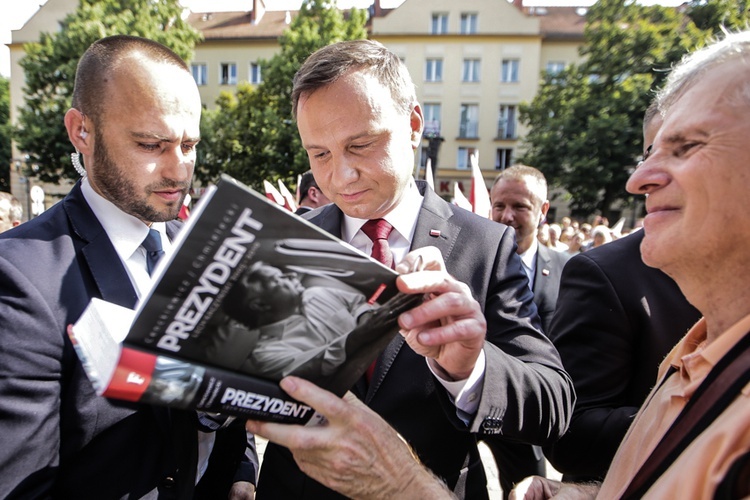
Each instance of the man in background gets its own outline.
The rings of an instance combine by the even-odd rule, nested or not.
[[[527,276],[542,323],[543,332],[549,336],[549,328],[556,305],[561,272],[568,258],[567,254],[539,244],[537,237],[538,228],[545,219],[549,208],[546,179],[540,171],[532,167],[518,164],[505,169],[496,178],[490,191],[492,209],[491,214],[492,220],[514,228],[516,234],[517,252],[521,259],[523,269]],[[485,441],[491,450],[499,470],[499,477],[503,492],[507,496],[515,483],[530,475],[546,476],[546,466],[541,447],[509,442],[488,437]]]
[[[298,207],[295,213],[301,215],[316,208],[329,204],[330,201],[320,189],[317,184],[311,170],[307,170],[300,178],[299,193],[299,202]]]
[[[17,226],[21,223],[23,215],[23,211],[20,201],[11,194],[7,192],[0,192],[0,233]]]

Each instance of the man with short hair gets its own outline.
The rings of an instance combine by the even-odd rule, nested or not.
[[[538,316],[515,246],[512,230],[447,203],[412,177],[415,150],[420,146],[424,119],[409,73],[399,58],[376,41],[358,40],[337,43],[316,51],[302,66],[295,77],[292,96],[299,132],[318,185],[333,204],[310,213],[310,221],[367,253],[379,256],[386,265],[409,269],[423,261],[425,270],[402,275],[396,282],[402,292],[425,294],[426,301],[398,318],[402,332],[384,349],[369,378],[360,380],[351,390],[406,437],[425,464],[462,498],[487,498],[486,479],[476,444],[476,433],[487,433],[522,442],[544,443],[556,439],[566,426],[574,396],[555,349],[541,332]],[[331,498],[337,495],[301,472],[309,465],[285,448],[270,443],[265,452],[258,493],[259,498]],[[336,475],[335,467],[324,472]]]
[[[516,164],[502,171],[495,179],[490,191],[491,208],[491,219],[511,227],[515,230],[518,253],[534,295],[533,299],[542,321],[542,330],[547,336],[557,300],[560,277],[568,255],[539,244],[536,236],[538,228],[545,219],[549,208],[546,179],[538,169],[520,164]],[[545,461],[541,448],[518,443],[509,443],[501,439],[485,438],[485,442],[491,450],[499,470],[499,479],[505,496],[509,493],[515,483],[530,475],[546,475]]]
[[[0,237],[0,432],[3,437],[0,452],[0,498],[226,498],[231,493],[240,499],[252,496],[257,460],[246,456],[247,436],[240,420],[217,432],[200,432],[196,413],[113,400],[97,396],[66,333],[94,296],[132,309],[151,284],[150,269],[159,247],[168,251],[179,224],[175,221],[190,186],[200,134],[201,100],[187,63],[165,46],[147,39],[121,35],[99,39],[82,55],[77,68],[71,109],[65,113],[64,123],[75,151],[74,162],[85,175],[59,204]]]
[[[22,222],[23,212],[22,206],[18,199],[8,192],[0,192],[0,233],[17,226]]]
[[[314,209],[332,203],[320,189],[317,184],[311,170],[309,170],[301,175],[299,189],[299,204],[295,214],[301,215]]]
[[[750,398],[747,355],[750,350],[750,271],[747,265],[747,249],[750,244],[750,215],[744,204],[750,185],[750,158],[746,144],[750,131],[750,31],[732,34],[687,56],[674,68],[657,97],[663,122],[650,151],[628,181],[627,188],[630,193],[647,195],[641,252],[645,264],[659,268],[675,280],[686,297],[704,316],[680,341],[661,364],[656,385],[633,421],[600,487],[558,483],[540,478],[531,479],[524,499],[542,499],[558,493],[570,499],[598,494],[599,498],[743,498],[750,494]],[[710,383],[716,376],[721,384]]]

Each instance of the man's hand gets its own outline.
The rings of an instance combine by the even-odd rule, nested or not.
[[[238,481],[232,484],[229,494],[229,500],[254,500],[255,496],[255,486],[251,482],[243,481]]]
[[[537,476],[531,476],[518,483],[510,493],[509,500],[545,500],[553,498],[560,500],[584,500],[595,499],[601,485],[595,484],[581,484],[565,483]]]
[[[479,304],[473,297],[467,285],[455,279],[447,273],[442,256],[436,247],[424,247],[411,252],[395,267],[401,274],[397,281],[397,285],[400,291],[411,294],[418,293],[425,294],[425,302],[400,316],[399,321],[404,337],[413,350],[419,354],[433,359],[451,380],[462,380],[468,378],[472,371],[483,347],[487,328],[486,320]],[[413,270],[416,263],[423,262],[421,269]]]
[[[247,421],[246,430],[290,449],[301,470],[314,479],[346,496],[361,499],[380,499],[401,497],[446,499],[454,498],[441,482],[419,463],[409,447],[391,426],[349,392],[341,399],[305,380],[295,377],[286,377],[279,384],[292,397],[307,404],[326,417],[328,423],[323,426],[304,426],[252,421]]]

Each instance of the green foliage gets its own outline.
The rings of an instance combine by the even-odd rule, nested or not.
[[[534,100],[520,107],[520,118],[532,129],[524,140],[522,162],[540,168],[552,186],[561,186],[572,194],[571,207],[578,217],[598,212],[608,215],[615,201],[631,202],[632,198],[624,191],[628,176],[642,150],[642,119],[655,91],[663,82],[670,67],[688,51],[704,44],[714,31],[716,20],[725,17],[706,13],[723,11],[717,6],[727,4],[736,5],[738,0],[708,0],[689,8],[687,16],[679,9],[660,6],[643,6],[628,0],[600,0],[588,10],[584,45],[580,52],[587,58],[582,64],[571,67],[561,74],[545,77]],[[692,20],[692,15],[699,11],[703,17],[699,28]],[[743,19],[748,19],[746,10]]]
[[[201,34],[181,19],[182,8],[177,0],[81,0],[77,10],[62,21],[60,31],[53,34],[43,33],[38,42],[26,44],[24,48],[26,54],[20,63],[26,75],[25,104],[19,115],[19,125],[15,133],[18,148],[28,154],[30,162],[38,167],[37,174],[41,181],[56,183],[65,178],[75,179],[77,175],[71,165],[69,155],[73,151],[62,122],[64,114],[70,106],[77,62],[91,43],[103,37],[118,34],[134,35],[152,39],[169,47],[186,60],[191,59],[194,46],[201,38]]]
[[[264,81],[256,87],[246,84],[239,84],[236,94],[223,93],[217,102],[217,108],[204,113],[202,134],[204,138],[199,149],[199,166],[195,175],[203,182],[215,180],[220,173],[226,173],[251,186],[261,190],[263,180],[275,181],[280,178],[288,186],[296,185],[296,176],[309,168],[306,154],[301,145],[291,109],[291,96],[293,76],[307,57],[317,49],[341,40],[366,38],[366,12],[361,9],[353,9],[346,13],[337,9],[334,2],[323,0],[305,0],[298,14],[280,39],[281,51],[268,61],[261,61]]]
[[[698,28],[716,35],[720,35],[722,26],[730,31],[736,31],[748,28],[748,21],[750,18],[750,2],[747,0],[693,0],[688,3],[687,14]]]
[[[7,78],[0,76],[0,191],[10,191],[10,174],[9,169],[12,158],[11,147],[10,106],[9,81]]]

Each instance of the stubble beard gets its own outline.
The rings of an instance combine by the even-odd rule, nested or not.
[[[147,223],[156,222],[164,222],[176,219],[189,188],[189,184],[166,179],[158,183],[151,184],[145,187],[142,195],[138,194],[138,189],[112,158],[106,145],[106,141],[100,134],[96,134],[95,141],[94,161],[96,166],[96,175],[95,182],[104,196],[121,210]],[[178,202],[168,206],[164,209],[160,210],[148,203],[148,196],[154,191],[162,190],[165,189],[181,189],[183,192]]]

